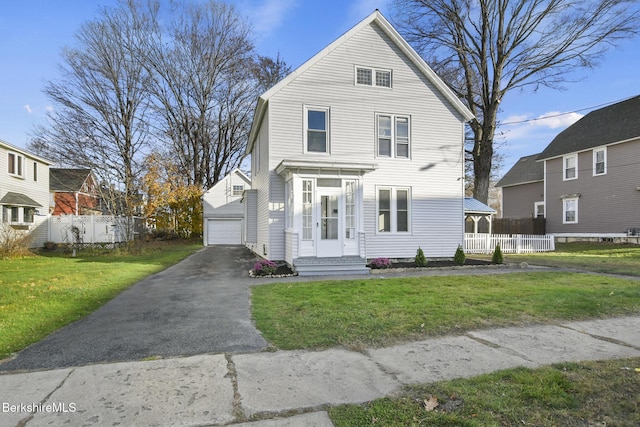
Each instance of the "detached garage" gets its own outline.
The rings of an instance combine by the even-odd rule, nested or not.
[[[249,178],[237,168],[205,193],[202,198],[203,204],[203,242],[204,246],[226,244],[240,245],[244,243],[244,207],[241,202],[244,192],[251,188],[251,182]]]
[[[222,219],[208,218],[206,228],[207,232],[206,245],[229,244],[234,244],[241,245],[243,242],[242,230],[243,230],[243,218],[226,218]]]

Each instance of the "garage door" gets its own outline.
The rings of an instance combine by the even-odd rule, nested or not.
[[[242,244],[242,219],[208,219],[207,242],[209,245],[220,244]]]

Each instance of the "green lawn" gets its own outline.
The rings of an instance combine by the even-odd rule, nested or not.
[[[608,243],[568,243],[564,244],[558,244],[554,252],[527,254],[504,254],[504,262],[511,263],[527,262],[531,264],[550,266],[576,268],[598,272],[640,276],[640,245],[619,245]]]
[[[57,329],[83,317],[92,312],[140,279],[171,266],[202,246],[193,244],[167,244],[151,249],[146,249],[135,255],[118,252],[86,255],[81,252],[74,258],[60,252],[50,253],[19,259],[0,260],[0,347],[0,360],[32,343],[36,342]]]
[[[640,281],[595,275],[556,272],[546,273],[536,272],[493,275],[394,278],[273,284],[254,287],[252,294],[253,315],[258,328],[274,347],[285,349],[318,349],[339,346],[355,349],[371,346],[387,346],[397,342],[447,334],[457,334],[472,329],[487,327],[617,316],[640,313]]]
[[[630,427],[640,425],[640,374],[634,369],[640,366],[640,358],[620,360],[578,363],[564,363],[536,369],[517,368],[479,376],[471,379],[462,379],[406,388],[400,396],[385,398],[360,405],[345,405],[328,409],[335,427],[362,426],[450,426],[475,427],[524,425],[529,426],[607,426]],[[425,401],[432,404],[438,402],[435,408],[425,406]]]

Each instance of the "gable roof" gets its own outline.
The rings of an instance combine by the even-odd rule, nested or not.
[[[36,160],[47,165],[53,164],[53,162],[45,159],[36,155],[25,150],[15,146],[5,141],[0,139],[0,146],[10,151],[13,151],[21,154],[34,160]]]
[[[464,197],[464,210],[465,214],[474,214],[472,213],[481,214],[496,214],[497,212],[496,210],[483,203],[476,199],[471,197]]]
[[[214,185],[206,191],[205,190],[205,194],[210,192],[213,189],[221,185],[231,178],[232,175],[235,174],[243,180],[247,185],[251,186],[251,178],[250,178],[243,172],[238,168],[236,168],[221,179]]]
[[[71,169],[49,168],[49,180],[50,178],[49,187],[50,191],[65,192],[78,192],[89,177],[91,173],[91,169]]]
[[[444,82],[426,63],[420,56],[406,41],[381,13],[376,8],[374,12],[299,67],[259,97],[249,137],[246,154],[251,152],[261,123],[263,119],[269,99],[287,85],[338,47],[350,39],[364,28],[374,23],[378,25],[391,40],[440,92],[443,96],[466,121],[473,119],[474,115],[456,96],[453,92]]]
[[[591,112],[556,136],[540,155],[539,160],[548,159],[570,153],[582,151],[596,147],[627,141],[631,139],[640,137],[640,96],[635,96],[626,100]]]
[[[502,178],[496,183],[495,187],[504,187],[528,183],[536,182],[544,180],[544,163],[537,160],[540,154],[535,154],[520,158]]]

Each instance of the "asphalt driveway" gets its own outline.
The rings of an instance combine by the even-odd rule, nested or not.
[[[90,315],[61,329],[20,352],[17,357],[0,365],[0,370],[27,370],[77,366],[95,363],[138,360],[153,357],[187,356],[206,353],[262,351],[268,345],[251,321],[248,271],[256,258],[246,248],[239,246],[213,246],[204,248],[178,264],[147,278],[128,289]]]

